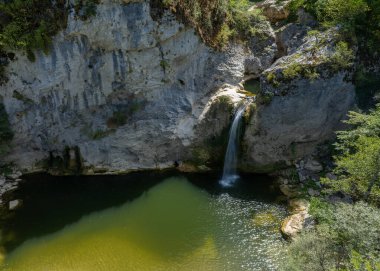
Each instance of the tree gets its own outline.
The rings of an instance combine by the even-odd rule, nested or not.
[[[331,214],[331,219],[325,220],[320,223],[314,229],[304,232],[294,240],[294,242],[289,246],[288,255],[283,269],[287,271],[371,271],[380,270],[380,210],[363,202],[359,202],[353,205],[341,203],[334,205],[330,204]]]
[[[336,163],[336,167],[334,173],[338,176],[338,180],[331,180],[323,177],[322,183],[326,185],[325,192],[343,192],[350,195],[357,200],[359,199],[378,204],[380,203],[380,104],[374,110],[368,114],[363,114],[354,112],[350,112],[349,119],[346,123],[351,124],[353,128],[347,131],[338,132],[338,141],[335,146],[339,154],[334,157]]]

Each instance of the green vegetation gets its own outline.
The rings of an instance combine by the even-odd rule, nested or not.
[[[128,107],[118,110],[114,111],[112,115],[107,121],[107,127],[110,128],[116,128],[125,125],[130,117],[135,113],[140,110],[145,106],[145,102],[137,101],[132,101],[128,106]]]
[[[380,94],[380,74],[373,72],[367,72],[363,67],[359,67],[355,75],[354,82],[356,89],[357,101],[358,105],[361,109],[368,110],[369,108],[374,106],[376,101],[375,98],[376,95]]]
[[[248,10],[251,5],[250,1],[246,0],[214,0],[206,1],[198,0],[194,1],[178,0],[152,0],[151,5],[153,11],[159,11],[163,8],[169,9],[176,14],[179,19],[186,24],[195,28],[202,39],[209,45],[215,48],[222,49],[227,45],[229,41],[233,39],[242,40],[246,40],[250,37],[259,35],[265,35],[264,32],[267,26],[267,22],[265,18],[258,9]],[[157,13],[152,16],[157,19]]]
[[[329,39],[325,38],[332,33],[326,33],[323,35],[318,31],[309,31],[308,35],[316,36],[315,43],[312,43],[309,47],[305,49],[303,54],[299,53],[292,54],[283,62],[281,72],[276,73],[272,71],[266,73],[266,79],[273,87],[279,87],[281,83],[287,83],[296,78],[306,78],[312,81],[318,79],[323,75],[326,76],[326,71],[330,71],[334,73],[343,70],[351,69],[354,63],[354,53],[347,42],[341,41],[339,35]],[[329,48],[333,45],[333,52],[331,55],[316,53],[322,50],[321,48]]]
[[[46,0],[13,0],[0,3],[0,13],[3,18],[0,25],[0,49],[8,50],[17,49],[25,50],[29,59],[34,62],[35,58],[33,51],[37,49],[41,49],[46,53],[48,52],[52,41],[52,37],[59,30],[66,26],[67,11],[65,7],[65,1],[63,0],[54,1]]]
[[[335,46],[335,51],[333,55],[331,56],[329,60],[334,71],[337,71],[341,69],[347,69],[351,67],[352,67],[354,59],[354,55],[353,51],[349,47],[348,43],[343,41],[339,41]]]
[[[10,124],[8,119],[8,115],[3,104],[4,103],[0,103],[0,155],[4,153],[6,151],[8,142],[11,140],[12,140],[14,134],[13,133],[11,129]]]
[[[97,4],[101,3],[100,2],[100,0],[75,0],[74,10],[75,10],[77,16],[82,20],[86,20],[90,18],[91,17],[96,15],[96,12]]]
[[[13,93],[13,98],[17,99],[17,100],[21,101],[26,104],[34,104],[33,100],[32,100],[29,98],[25,96],[16,90],[14,90]]]
[[[330,204],[317,200],[312,204],[311,209],[317,217],[319,224],[313,229],[305,232],[296,238],[289,248],[287,262],[284,270],[289,271],[358,271],[374,271],[380,269],[380,210],[361,202],[354,204]]]
[[[337,140],[335,147],[337,153],[334,157],[336,167],[334,172],[338,179],[321,178],[321,182],[324,186],[322,192],[326,195],[341,195],[350,196],[354,204],[342,203],[334,204],[324,199],[312,198],[310,204],[310,213],[316,220],[318,224],[315,228],[305,231],[295,239],[289,248],[289,253],[284,270],[347,271],[371,271],[380,270],[380,208],[380,149],[380,104],[367,114],[349,112],[349,118],[346,122],[351,128],[346,131],[338,132]]]
[[[336,144],[336,148],[339,154],[335,156],[336,167],[335,172],[338,176],[338,180],[334,181],[326,178],[322,180],[327,187],[327,192],[336,192],[341,191],[351,196],[356,200],[364,200],[374,204],[380,204],[380,104],[369,114],[364,114],[353,112],[349,112],[349,119],[345,122],[353,126],[352,130],[338,132],[338,141]]]
[[[359,49],[362,54],[370,54],[380,50],[379,49],[378,45],[380,41],[380,1],[376,0],[293,0],[290,5],[291,13],[290,18],[294,20],[296,17],[296,13],[299,8],[302,7],[307,11],[315,16],[323,27],[339,26],[341,32],[348,40],[356,42],[355,38],[357,38]]]
[[[112,117],[108,119],[107,124],[108,127],[111,128],[116,128],[125,125],[127,121],[127,114],[123,111],[114,111]]]

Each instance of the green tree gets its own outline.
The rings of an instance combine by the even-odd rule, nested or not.
[[[349,118],[346,122],[354,127],[347,131],[342,131],[338,133],[338,141],[336,144],[336,148],[339,153],[335,157],[336,167],[334,171],[338,175],[338,180],[331,180],[323,177],[322,183],[326,185],[326,192],[343,192],[350,195],[357,200],[362,199],[376,204],[380,204],[380,105],[378,105],[375,110],[368,114],[364,114],[353,112],[349,112]]]
[[[287,271],[371,271],[380,270],[380,210],[363,202],[359,202],[353,205],[340,203],[335,205],[330,204],[331,213],[330,211],[331,218],[323,221],[313,229],[303,233],[295,239],[293,243],[289,246],[287,258],[283,269]]]
[[[328,26],[339,25],[351,31],[354,30],[359,21],[362,20],[369,8],[365,0],[318,0],[316,3],[316,12],[318,19]]]

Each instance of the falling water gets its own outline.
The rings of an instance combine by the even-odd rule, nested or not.
[[[235,114],[234,119],[232,125],[230,129],[229,138],[224,164],[223,173],[222,179],[220,181],[221,185],[225,187],[229,187],[233,185],[233,184],[239,177],[236,172],[237,162],[238,141],[239,137],[239,130],[242,116],[245,110],[249,103],[249,101],[240,106]]]

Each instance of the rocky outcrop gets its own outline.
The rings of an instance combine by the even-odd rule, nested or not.
[[[264,21],[259,34],[252,37],[243,44],[232,44],[221,53],[206,46],[192,29],[178,22],[170,12],[163,10],[160,18],[152,18],[149,1],[103,0],[97,7],[97,15],[84,21],[77,18],[73,12],[69,14],[67,28],[54,37],[49,54],[36,51],[36,61],[31,63],[23,52],[17,52],[7,66],[8,82],[2,86],[1,99],[8,114],[14,137],[10,144],[11,150],[2,160],[11,163],[27,172],[56,168],[55,172],[95,174],[127,172],[133,170],[174,167],[187,160],[193,169],[207,169],[211,162],[220,163],[224,152],[223,139],[226,138],[234,107],[246,96],[239,85],[245,77],[260,78],[262,89],[254,112],[248,120],[245,130],[241,168],[247,171],[269,172],[279,167],[291,165],[298,159],[311,153],[317,144],[329,138],[354,101],[353,85],[350,81],[350,71],[346,69],[330,70],[326,60],[334,51],[335,35],[327,33],[322,39],[307,34],[307,25],[290,24],[274,32],[269,23]],[[285,0],[278,15],[266,15],[274,20],[287,16]],[[264,11],[273,9],[274,1],[262,2]],[[275,62],[279,49],[283,51],[283,56]]]
[[[288,5],[291,1],[265,0],[264,1],[258,2],[255,6],[262,9],[263,13],[271,22],[275,22],[280,21],[285,19],[289,16],[290,12],[289,8],[288,10]]]
[[[244,137],[244,152],[241,167],[248,171],[270,172],[279,168],[289,166],[299,159],[312,153],[317,145],[334,136],[334,131],[340,127],[341,120],[345,118],[347,111],[355,104],[355,94],[352,82],[352,72],[347,67],[343,68],[332,62],[336,51],[336,35],[330,31],[316,37],[310,36],[306,37],[304,43],[290,54],[279,59],[261,76],[261,93],[258,99],[260,101],[255,112],[251,118]]]
[[[152,20],[149,1],[129,1],[103,0],[97,7],[97,15],[85,21],[79,20],[72,12],[69,16],[67,29],[55,36],[49,54],[36,51],[36,61],[31,63],[23,52],[15,52],[15,57],[6,68],[9,80],[2,88],[1,94],[12,128],[15,133],[12,143],[12,151],[4,158],[5,162],[14,162],[16,166],[28,172],[56,166],[72,170],[79,169],[87,174],[119,172],[141,169],[171,167],[178,162],[193,159],[193,150],[206,140],[220,134],[230,123],[231,111],[218,104],[215,99],[223,89],[223,85],[237,86],[246,73],[259,74],[272,64],[276,49],[273,31],[268,24],[268,34],[259,45],[256,39],[248,50],[241,45],[234,45],[224,52],[217,52],[204,45],[192,29],[178,22],[170,12],[164,11],[159,21]],[[236,103],[235,94],[227,91]],[[210,119],[213,113],[217,118]],[[217,106],[218,112],[213,112]]]

